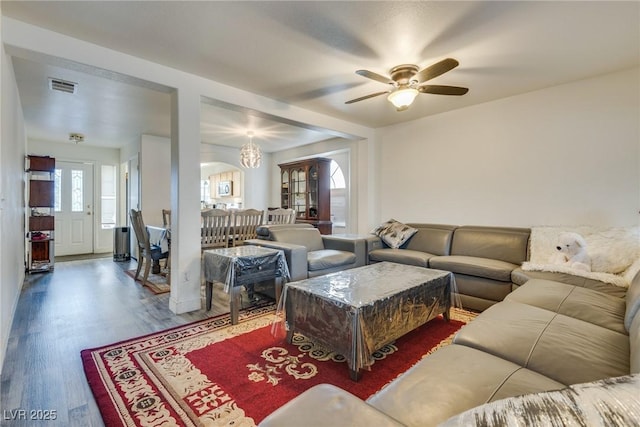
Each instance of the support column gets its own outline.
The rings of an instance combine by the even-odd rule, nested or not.
[[[171,129],[171,207],[172,211],[171,272],[171,294],[169,304],[171,310],[177,314],[193,311],[201,309],[201,299],[200,295],[201,281],[200,232],[200,148],[201,141],[200,132],[200,94],[191,88],[179,88],[172,94]]]

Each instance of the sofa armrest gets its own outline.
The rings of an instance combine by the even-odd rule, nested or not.
[[[353,267],[365,266],[368,257],[367,250],[367,243],[364,237],[359,237],[335,236],[333,235],[323,235],[322,237],[325,249],[330,249],[351,252],[356,255],[356,261]]]
[[[302,280],[308,278],[307,248],[303,246],[282,242],[257,239],[251,239],[244,242],[247,244],[269,248],[283,250],[287,263],[292,281]]]
[[[403,427],[401,423],[378,410],[352,394],[333,385],[327,384],[319,384],[307,390],[278,409],[261,421],[259,427],[295,427],[305,424],[317,426],[386,427]]]
[[[292,224],[264,224],[257,227],[256,231],[258,239],[269,240],[273,240],[271,234],[272,230],[286,229],[305,228],[313,228],[312,224],[300,223],[296,223]]]

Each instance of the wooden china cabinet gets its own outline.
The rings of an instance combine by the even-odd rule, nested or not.
[[[331,234],[332,230],[330,207],[330,169],[331,159],[323,158],[313,158],[289,163],[279,164],[281,171],[281,208],[292,208],[296,213],[296,223],[308,223],[319,229],[322,234]]]

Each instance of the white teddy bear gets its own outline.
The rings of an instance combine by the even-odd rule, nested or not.
[[[558,264],[564,265],[570,268],[591,272],[591,259],[586,251],[587,244],[585,240],[580,234],[573,232],[564,232],[559,234],[557,247],[556,248],[558,252],[554,258],[553,261]]]

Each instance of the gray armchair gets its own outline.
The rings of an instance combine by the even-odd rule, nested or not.
[[[292,281],[302,280],[308,278],[362,266],[366,264],[366,239],[340,236],[322,235],[316,228],[297,227],[299,228],[279,228],[270,230],[270,240],[255,239],[249,240],[245,243],[266,247],[283,250],[285,255],[290,272]]]

